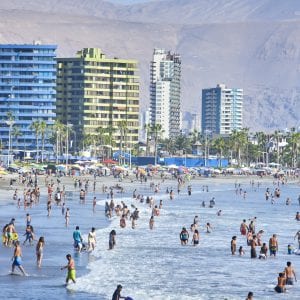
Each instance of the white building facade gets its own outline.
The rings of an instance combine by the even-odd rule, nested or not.
[[[243,89],[237,88],[228,88],[223,84],[218,84],[216,88],[202,89],[202,132],[208,131],[214,134],[228,135],[232,133],[233,130],[241,130],[243,126]]]
[[[172,54],[169,50],[168,52],[163,49],[155,49],[153,55],[153,59],[150,66],[150,122],[152,125],[157,124],[161,124],[163,132],[161,138],[173,138],[179,135],[181,128],[180,99],[181,89],[180,85],[181,73],[181,59],[179,54]]]

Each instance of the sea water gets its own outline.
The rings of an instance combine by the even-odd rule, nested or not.
[[[163,199],[163,207],[159,217],[155,217],[154,230],[149,230],[149,220],[152,210],[144,203],[142,204],[132,198],[132,190],[125,186],[125,194],[116,194],[115,203],[125,202],[131,210],[131,204],[139,208],[140,216],[135,229],[131,229],[131,222],[127,220],[127,227],[122,230],[119,226],[119,218],[115,216],[110,220],[105,219],[104,212],[105,196],[96,193],[98,201],[96,214],[92,212],[92,193],[88,194],[87,205],[79,204],[78,192],[71,194],[66,204],[71,208],[70,228],[65,228],[64,220],[59,207],[53,207],[52,217],[47,218],[45,201],[30,211],[37,236],[45,236],[46,242],[43,265],[40,270],[35,267],[35,251],[33,246],[23,246],[24,266],[30,277],[9,276],[12,253],[13,249],[2,247],[0,255],[1,294],[4,299],[110,299],[118,283],[123,285],[122,295],[131,297],[136,300],[231,299],[244,299],[249,291],[253,291],[256,299],[299,299],[300,289],[298,282],[284,294],[276,294],[273,289],[276,284],[278,273],[282,271],[289,259],[300,273],[300,256],[287,254],[287,247],[290,243],[296,248],[295,234],[300,228],[300,222],[295,221],[295,214],[300,208],[297,201],[300,187],[296,184],[280,186],[281,196],[273,205],[263,197],[266,187],[274,190],[272,183],[266,183],[255,189],[245,180],[242,184],[242,189],[247,191],[246,200],[240,195],[236,195],[233,182],[203,181],[192,181],[192,195],[188,196],[186,187],[171,201],[165,191],[167,187],[177,190],[175,181],[162,184],[160,192],[154,195],[149,188],[149,183],[136,183],[137,192],[146,196],[153,195],[157,205]],[[250,219],[257,216],[256,232],[263,228],[264,232],[262,240],[267,243],[274,232],[278,235],[279,245],[278,257],[265,260],[250,259],[250,250],[244,237],[239,234],[239,227],[243,219]],[[72,247],[72,232],[78,224],[85,238],[92,225],[97,228],[97,249],[91,253],[75,253]],[[182,227],[189,228],[195,215],[199,215],[200,244],[195,247],[191,245],[191,232],[189,245],[181,246],[179,236]],[[12,216],[17,218],[17,228],[24,228],[26,210],[16,208],[16,204],[1,206],[1,223],[8,222]],[[77,269],[77,283],[64,288],[65,271],[61,271],[60,267],[66,264],[65,255],[70,252],[74,256]],[[230,242],[233,235],[237,235],[237,248],[242,245],[246,253],[244,257],[230,255]],[[108,235],[113,228],[117,232],[115,249],[108,251]],[[207,222],[211,222],[213,229],[211,233],[206,233],[205,226]],[[208,201],[215,196],[216,206],[209,209]],[[288,206],[284,204],[287,197],[292,198],[292,204]],[[209,185],[209,192],[202,191],[202,185]],[[201,206],[202,201],[206,201],[206,208]],[[216,216],[221,208],[222,216]]]
[[[209,184],[209,192],[202,192],[202,184],[194,182],[192,186],[192,195],[188,197],[187,190],[183,191],[172,201],[165,192],[166,184],[159,195],[154,195],[157,205],[161,198],[164,204],[160,216],[155,218],[154,230],[149,230],[149,219],[152,211],[145,203],[141,204],[131,198],[122,199],[129,205],[133,204],[140,209],[140,218],[135,229],[131,229],[130,221],[124,229],[119,228],[119,218],[113,217],[109,226],[98,231],[99,241],[94,255],[99,259],[88,264],[89,273],[79,278],[77,283],[72,290],[92,293],[99,295],[99,299],[110,299],[111,295],[117,284],[123,284],[123,294],[138,300],[222,299],[243,299],[249,291],[253,291],[256,299],[299,299],[300,289],[298,284],[288,289],[287,295],[276,295],[274,290],[279,272],[283,271],[288,259],[300,273],[300,256],[287,254],[287,247],[290,243],[296,248],[298,244],[292,239],[299,228],[300,222],[295,221],[295,215],[299,207],[297,199],[299,192],[298,185],[280,186],[282,191],[281,196],[273,205],[263,197],[267,185],[271,190],[275,188],[272,184],[268,184],[253,188],[247,183],[242,184],[242,188],[248,192],[245,199],[240,195],[236,195],[233,184],[221,184],[215,183]],[[239,234],[239,228],[243,219],[248,220],[257,216],[256,231],[264,229],[263,242],[267,243],[272,234],[277,233],[279,242],[279,252],[277,257],[264,260],[250,259],[250,250],[246,243],[246,239]],[[183,226],[189,228],[196,214],[200,219],[200,245],[195,247],[190,244],[182,247],[179,240],[179,234]],[[231,256],[230,247],[230,242],[233,235],[237,235],[237,247],[242,246],[246,251],[245,257]],[[114,250],[107,252],[107,240],[101,237],[107,237],[111,229],[117,230],[117,244]],[[201,202],[206,200],[206,206],[211,197],[215,197],[216,204],[215,208],[201,207]],[[146,195],[150,192],[145,186],[137,187],[139,193]],[[212,233],[206,233],[205,225],[208,221],[213,227]],[[292,198],[292,204],[288,206],[284,204],[287,197]],[[216,214],[219,209],[223,210],[221,217]],[[98,205],[104,205],[104,201],[100,201]]]

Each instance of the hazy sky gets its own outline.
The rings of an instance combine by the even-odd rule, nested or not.
[[[127,4],[140,3],[145,2],[156,1],[158,0],[105,0],[113,3],[123,4]]]

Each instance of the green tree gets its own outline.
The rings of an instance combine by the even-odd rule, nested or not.
[[[37,119],[37,121],[32,122],[30,126],[30,129],[34,131],[36,138],[36,162],[38,163],[39,147],[39,143],[40,127],[40,123]]]
[[[41,156],[42,164],[44,161],[44,156],[45,140],[45,136],[47,128],[47,123],[43,120],[42,119],[39,123],[39,132],[41,136],[42,145],[42,149]]]
[[[222,161],[223,153],[226,147],[226,143],[224,137],[216,137],[212,142],[212,147],[217,151],[219,158],[219,167],[222,167]]]

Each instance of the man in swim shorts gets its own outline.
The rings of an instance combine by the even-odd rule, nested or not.
[[[274,235],[270,238],[269,242],[269,246],[270,256],[272,256],[272,254],[275,258],[276,257],[276,253],[278,250],[278,242],[276,234],[272,234]]]
[[[66,284],[68,284],[69,280],[72,280],[74,284],[75,282],[76,284],[76,276],[75,263],[71,256],[71,254],[67,254],[66,257],[68,261],[68,264],[60,269],[62,270],[66,268],[68,269],[68,271],[66,279]]]
[[[16,266],[20,269],[20,270],[25,277],[26,275],[25,271],[22,265],[22,259],[21,261],[22,253],[21,248],[18,241],[15,242],[15,247],[14,251],[12,267],[12,272],[13,274]]]

